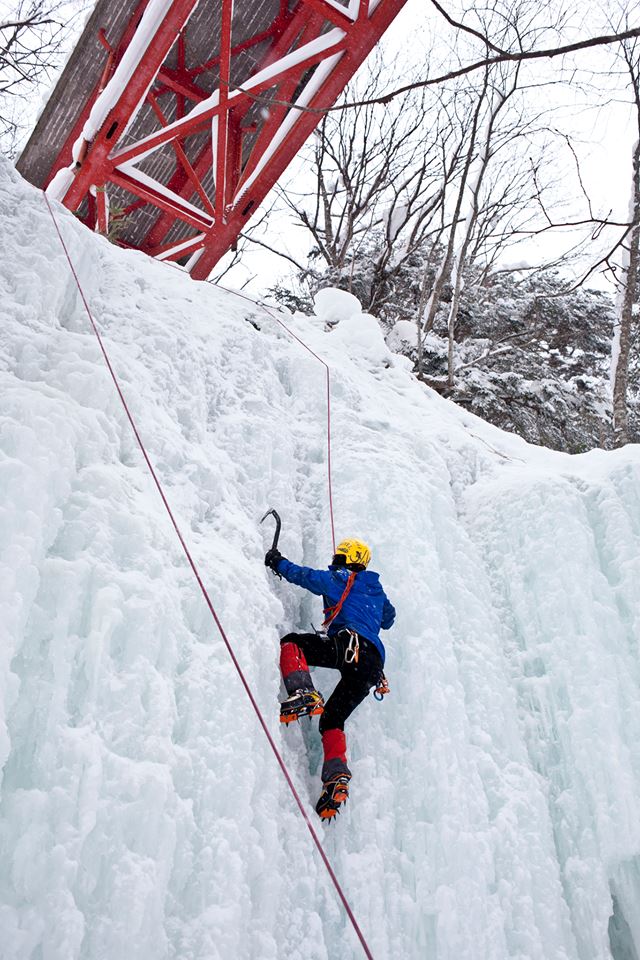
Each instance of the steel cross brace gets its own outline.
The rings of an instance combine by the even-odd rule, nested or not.
[[[191,53],[189,23],[199,0],[172,0],[149,36],[135,37],[144,10],[151,14],[159,0],[142,0],[117,49],[110,52],[107,75],[93,93],[53,165],[51,175],[70,163],[70,144],[82,132],[96,102],[108,105],[95,136],[77,152],[73,180],[61,199],[70,210],[81,211],[88,225],[108,231],[108,193],[124,199],[132,227],[123,216],[122,242],[159,258],[181,262],[195,279],[205,279],[222,256],[233,247],[246,223],[321,119],[407,0],[352,0],[348,7],[331,0],[282,0],[266,3],[271,18],[253,33],[237,28],[258,4],[253,0],[218,0],[220,31],[219,42],[196,61]],[[136,63],[126,84],[117,83],[119,67],[132,55]],[[236,62],[245,62],[243,82],[237,83]],[[250,71],[246,70],[246,57],[255,54]],[[244,34],[234,45],[234,32]]]

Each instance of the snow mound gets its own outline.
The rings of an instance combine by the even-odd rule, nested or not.
[[[385,343],[381,328],[376,318],[363,312],[358,299],[348,292],[333,288],[323,288],[314,296],[314,313],[322,322],[323,326],[333,327],[333,338],[344,346],[346,354],[355,359],[361,358],[370,363],[376,364],[382,362],[390,363],[391,359],[390,353]]]
[[[361,303],[352,293],[334,288],[323,288],[314,295],[314,314],[326,324],[334,324],[351,317],[362,313]]]
[[[345,352],[354,359],[361,358],[371,363],[390,362],[391,354],[385,342],[382,330],[376,318],[368,314],[360,313],[343,318],[333,332],[333,337],[345,346]]]
[[[416,325],[410,321],[401,319],[396,322],[387,337],[387,343],[391,351],[395,349],[399,350],[408,343],[415,344],[417,336],[416,331]]]
[[[418,383],[385,347],[371,317],[335,291],[321,291],[319,313],[340,322],[326,330],[316,320],[296,316],[295,331],[331,368],[334,505],[338,537],[361,531],[399,617],[385,641],[391,694],[381,705],[368,698],[346,724],[353,790],[347,811],[322,840],[376,960],[619,960],[640,955],[640,494],[640,450],[569,457],[533,448],[456,408]],[[42,199],[0,164],[0,379],[3,401],[0,418],[0,919],[3,960],[281,960],[359,960],[362,953],[203,602],[124,417]],[[279,730],[278,636],[319,621],[317,600],[273,578],[262,563],[272,530],[257,522],[270,505],[283,514],[282,552],[297,561],[324,566],[332,552],[327,495],[325,370],[260,307],[93,236],[60,208],[57,215],[133,414],[227,633],[310,814],[319,792],[320,747],[315,723]],[[317,670],[316,683],[328,695],[336,674]]]

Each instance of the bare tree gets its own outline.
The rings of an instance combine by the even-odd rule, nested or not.
[[[314,239],[313,259],[309,267],[298,266],[311,287],[331,283],[355,292],[365,307],[383,320],[412,316],[417,318],[417,369],[422,376],[423,337],[431,330],[446,291],[453,288],[449,318],[449,383],[453,378],[454,337],[464,266],[483,260],[487,274],[506,245],[522,240],[512,232],[526,223],[545,190],[540,145],[534,142],[541,132],[549,139],[543,113],[528,101],[519,63],[501,63],[485,71],[478,87],[462,82],[381,110],[370,103],[374,91],[386,81],[380,62],[369,74],[363,92],[365,105],[325,117],[317,131],[312,158],[313,188],[303,192],[285,191],[283,200]],[[515,8],[501,0],[494,0],[486,15],[495,17],[493,33],[504,44],[521,44],[550,29],[547,22],[538,28],[539,7],[530,0],[519,0]]]
[[[614,225],[607,215],[594,216],[588,196],[589,213],[580,217],[560,213],[561,202],[547,203],[551,165],[540,149],[516,154],[515,140],[533,145],[534,122],[542,126],[536,93],[524,99],[531,87],[558,86],[567,81],[576,90],[576,66],[563,59],[548,79],[533,84],[530,74],[523,80],[525,63],[594,48],[609,49],[623,37],[630,43],[640,30],[626,22],[598,35],[563,44],[568,30],[577,28],[567,15],[568,5],[528,0],[493,0],[480,7],[472,3],[458,21],[436,0],[429,0],[455,32],[451,49],[458,67],[381,94],[390,77],[378,69],[366,84],[351,88],[336,109],[325,114],[318,132],[313,162],[317,175],[314,210],[299,196],[289,195],[289,206],[313,236],[315,261],[300,272],[315,281],[359,284],[357,291],[366,307],[381,315],[394,295],[394,287],[411,257],[419,256],[423,266],[422,283],[416,283],[413,303],[425,333],[430,331],[455,267],[458,279],[465,264],[483,260],[487,278],[506,247],[546,231],[567,232],[583,228],[579,242],[573,234],[561,259],[568,264],[591,243],[591,261],[580,282],[611,263],[620,241],[601,257],[604,229]],[[402,193],[410,186],[407,147],[422,132],[425,154],[415,172],[418,195],[407,203]],[[498,111],[509,117],[490,133],[494,142],[487,148],[488,113],[502,96],[506,99]],[[396,125],[400,114],[405,123],[418,103],[422,122],[406,129],[407,142]],[[478,195],[473,201],[471,186],[477,187],[479,159],[487,146]],[[380,152],[376,152],[375,132],[387,123]],[[547,141],[565,139],[572,150],[568,136],[549,128]],[[401,145],[396,153],[387,149],[400,132]],[[520,115],[514,119],[512,101],[517,90]],[[455,329],[455,303],[450,324],[451,347]],[[509,77],[518,77],[513,91],[507,95]],[[421,367],[422,333],[417,344],[419,372]],[[599,27],[595,17],[588,18],[596,35]],[[438,63],[440,57],[427,55],[424,61]],[[584,191],[576,155],[577,179]],[[406,98],[398,109],[397,98],[401,93]],[[439,168],[440,182],[432,180]],[[483,47],[487,57],[477,59]],[[428,195],[419,192],[427,183]]]
[[[7,151],[12,154],[15,149],[16,142],[25,124],[27,98],[33,99],[33,91],[50,79],[59,62],[66,42],[71,33],[78,14],[89,5],[88,0],[17,0],[0,18],[0,136]]]
[[[459,307],[464,268],[468,260],[480,258],[481,252],[492,246],[491,261],[513,238],[504,227],[505,221],[512,221],[514,211],[530,206],[531,197],[525,188],[529,171],[523,174],[521,157],[516,158],[515,144],[522,138],[531,140],[540,112],[531,108],[508,109],[520,87],[520,63],[502,60],[496,64],[485,66],[480,84],[474,90],[460,179],[455,183],[451,221],[442,258],[428,293],[430,267],[426,267],[417,316],[417,359],[418,375],[422,375],[422,340],[432,329],[445,287],[451,282],[452,290],[448,318],[448,387],[453,387],[455,328]],[[551,28],[544,20],[540,26],[540,7],[529,0],[506,4],[500,0],[495,0],[490,6],[481,8],[477,15],[479,29],[466,28],[466,32],[485,41],[486,48],[503,53],[511,47],[520,48]],[[508,158],[498,164],[498,176],[489,177],[490,168],[496,169],[496,155],[506,153]],[[488,41],[490,34],[496,42]]]
[[[472,165],[475,155],[480,121],[487,94],[489,81],[489,70],[484,73],[483,82],[471,114],[465,146],[465,151],[460,178],[456,185],[455,202],[443,258],[436,272],[429,296],[424,307],[424,316],[420,311],[417,316],[418,332],[418,374],[422,374],[422,341],[424,334],[431,331],[444,288],[450,277],[454,257],[457,229],[461,219],[462,206]],[[427,287],[427,271],[426,268],[423,283],[423,300]]]
[[[582,38],[569,43],[553,43],[527,49],[527,44],[523,43],[518,49],[505,50],[491,41],[489,34],[473,28],[448,16],[441,5],[431,0],[432,4],[444,15],[448,22],[461,32],[472,35],[484,45],[486,55],[466,63],[459,62],[457,66],[442,73],[409,82],[376,95],[354,98],[344,98],[330,108],[316,108],[306,107],[289,100],[275,99],[253,94],[240,86],[235,88],[257,102],[264,102],[266,106],[279,105],[303,112],[322,114],[345,111],[362,106],[390,104],[394,99],[404,97],[408,92],[439,86],[501,63],[521,63],[529,61],[561,59],[570,54],[618,45],[623,41],[640,38],[640,26],[632,26],[627,29]],[[544,13],[552,11],[555,5],[547,1],[538,8]],[[475,12],[477,7],[473,4],[470,11]],[[537,42],[537,35],[529,38]],[[560,31],[558,41],[564,35]]]
[[[306,272],[313,282],[329,280],[358,294],[366,309],[381,312],[403,262],[425,246],[438,231],[438,218],[446,185],[455,172],[463,139],[459,123],[445,98],[420,95],[385,110],[370,106],[324,117],[315,135],[311,157],[312,183],[302,192],[289,189],[281,191],[282,200],[313,239],[312,263]],[[369,66],[363,89],[371,94],[383,83],[384,71],[379,59]]]

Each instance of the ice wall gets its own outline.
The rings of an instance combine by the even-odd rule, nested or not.
[[[470,417],[420,386],[384,344],[373,319],[325,300],[316,318],[286,320],[331,365],[336,533],[365,537],[400,616],[387,641],[391,694],[382,705],[366,701],[346,727],[354,779],[349,807],[323,841],[377,960],[637,960],[640,955],[640,669],[638,664],[640,511],[638,450],[568,457],[537,450]],[[143,465],[88,324],[42,197],[1,166],[0,231],[0,601],[0,956],[5,960],[250,960],[349,960],[363,956],[244,694]],[[331,550],[326,491],[324,371],[264,310],[92,236],[60,211],[63,230],[135,417],[233,645],[310,810],[318,796],[320,752],[315,722],[281,732],[277,719],[279,634],[319,619],[316,601],[271,577],[261,562],[271,533],[257,524],[267,506],[277,506],[284,519],[282,550],[293,559],[324,566]],[[318,686],[329,693],[333,674],[317,671]]]

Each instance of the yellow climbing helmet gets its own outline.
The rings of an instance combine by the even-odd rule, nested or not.
[[[347,539],[340,542],[336,548],[336,555],[344,555],[346,565],[357,564],[367,567],[371,559],[371,550],[364,542],[354,539]]]

